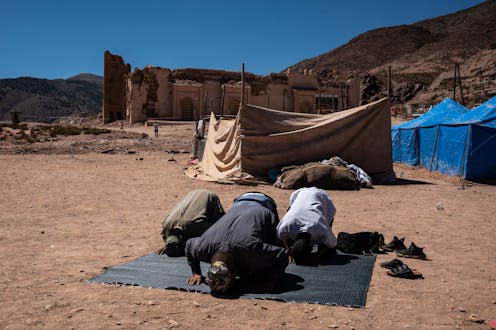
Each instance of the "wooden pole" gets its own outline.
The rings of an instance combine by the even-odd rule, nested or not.
[[[283,100],[282,107],[282,111],[285,111],[285,103],[286,93],[286,89],[283,89]]]
[[[458,79],[460,91],[461,97],[462,105],[465,105],[463,93],[462,86],[461,78],[460,69],[459,65],[457,65],[458,75]]]
[[[203,114],[203,118],[206,118],[207,108],[208,92],[206,92],[204,98],[203,111],[204,109]]]
[[[387,78],[388,82],[387,80],[387,96],[390,97],[391,97],[391,67],[392,66],[388,65]]]
[[[453,92],[453,100],[457,101],[456,100],[456,87],[457,71],[457,66],[455,65],[454,77]]]
[[[346,87],[346,105],[345,110],[349,108],[349,85],[347,82]]]
[[[223,116],[224,110],[224,106],[225,90],[225,85],[222,85],[222,89],[221,102],[221,112],[220,114],[222,118]]]
[[[245,99],[244,101],[245,87],[245,68],[244,63],[242,63],[241,80],[242,86],[241,95],[240,108],[244,105]]]
[[[317,106],[318,112],[320,115],[321,109],[321,101],[320,103],[321,97],[321,91],[319,91],[319,93],[317,97]]]

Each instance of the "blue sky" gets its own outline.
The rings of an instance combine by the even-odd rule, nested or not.
[[[484,2],[480,0],[309,0],[305,1],[281,0],[252,0],[248,1],[226,0],[168,0],[117,1],[71,0],[1,0],[0,5],[0,78],[12,78],[27,76],[52,79],[69,77],[81,73],[103,74],[103,54],[105,50],[122,56],[133,68],[151,65],[174,69],[186,67],[219,69],[239,71],[243,61],[247,71],[259,74],[278,72],[304,59],[319,55],[342,45],[359,34],[375,28],[412,23],[465,9]]]

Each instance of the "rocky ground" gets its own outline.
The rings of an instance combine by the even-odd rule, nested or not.
[[[13,124],[5,122],[0,124],[0,154],[82,154],[91,152],[104,153],[125,153],[134,154],[137,150],[144,151],[165,151],[175,153],[187,153],[192,151],[194,127],[191,123],[163,125],[159,132],[159,138],[154,138],[153,128],[141,125],[132,126],[116,123],[98,127],[88,126],[83,122],[76,125],[58,124],[53,125],[33,123]]]

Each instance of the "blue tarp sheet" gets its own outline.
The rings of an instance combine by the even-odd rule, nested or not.
[[[392,127],[393,155],[393,161],[402,163],[413,166],[419,165],[420,161],[420,146],[419,129],[423,127],[429,127],[440,124],[459,116],[468,111],[468,109],[449,98],[446,99],[421,116],[415,119]]]
[[[465,177],[469,179],[489,179],[493,180],[496,179],[496,120],[487,125],[479,125],[477,124],[471,125],[471,142],[467,153]]]
[[[458,176],[469,179],[496,179],[496,97],[494,97],[472,110],[464,110],[463,105],[456,106],[456,102],[450,99],[446,99],[423,116],[392,128],[393,146],[393,160],[399,162],[410,165],[419,165],[431,171],[437,171],[447,175]]]
[[[400,124],[392,127],[392,130],[403,129],[412,129],[422,127],[426,127],[435,125],[445,123],[458,117],[465,113],[469,112],[469,109],[461,105],[455,101],[450,98],[447,98],[435,106],[429,111],[417,118]]]
[[[471,110],[466,112],[459,116],[451,118],[452,119],[439,123],[442,124],[450,125],[473,124],[478,124],[495,121],[496,119],[496,96],[487,101]]]

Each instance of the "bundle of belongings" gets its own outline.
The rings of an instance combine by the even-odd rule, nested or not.
[[[383,234],[376,232],[359,232],[355,233],[339,232],[337,239],[337,248],[341,251],[346,253],[357,254],[369,254],[380,253],[379,248],[384,245],[384,238]]]
[[[293,166],[283,167],[273,186],[284,189],[298,189],[304,187],[309,187],[314,186],[323,189],[350,190],[359,190],[361,187],[372,188],[372,180],[363,169],[353,164],[349,164],[338,156],[319,162],[312,162],[299,166]]]

